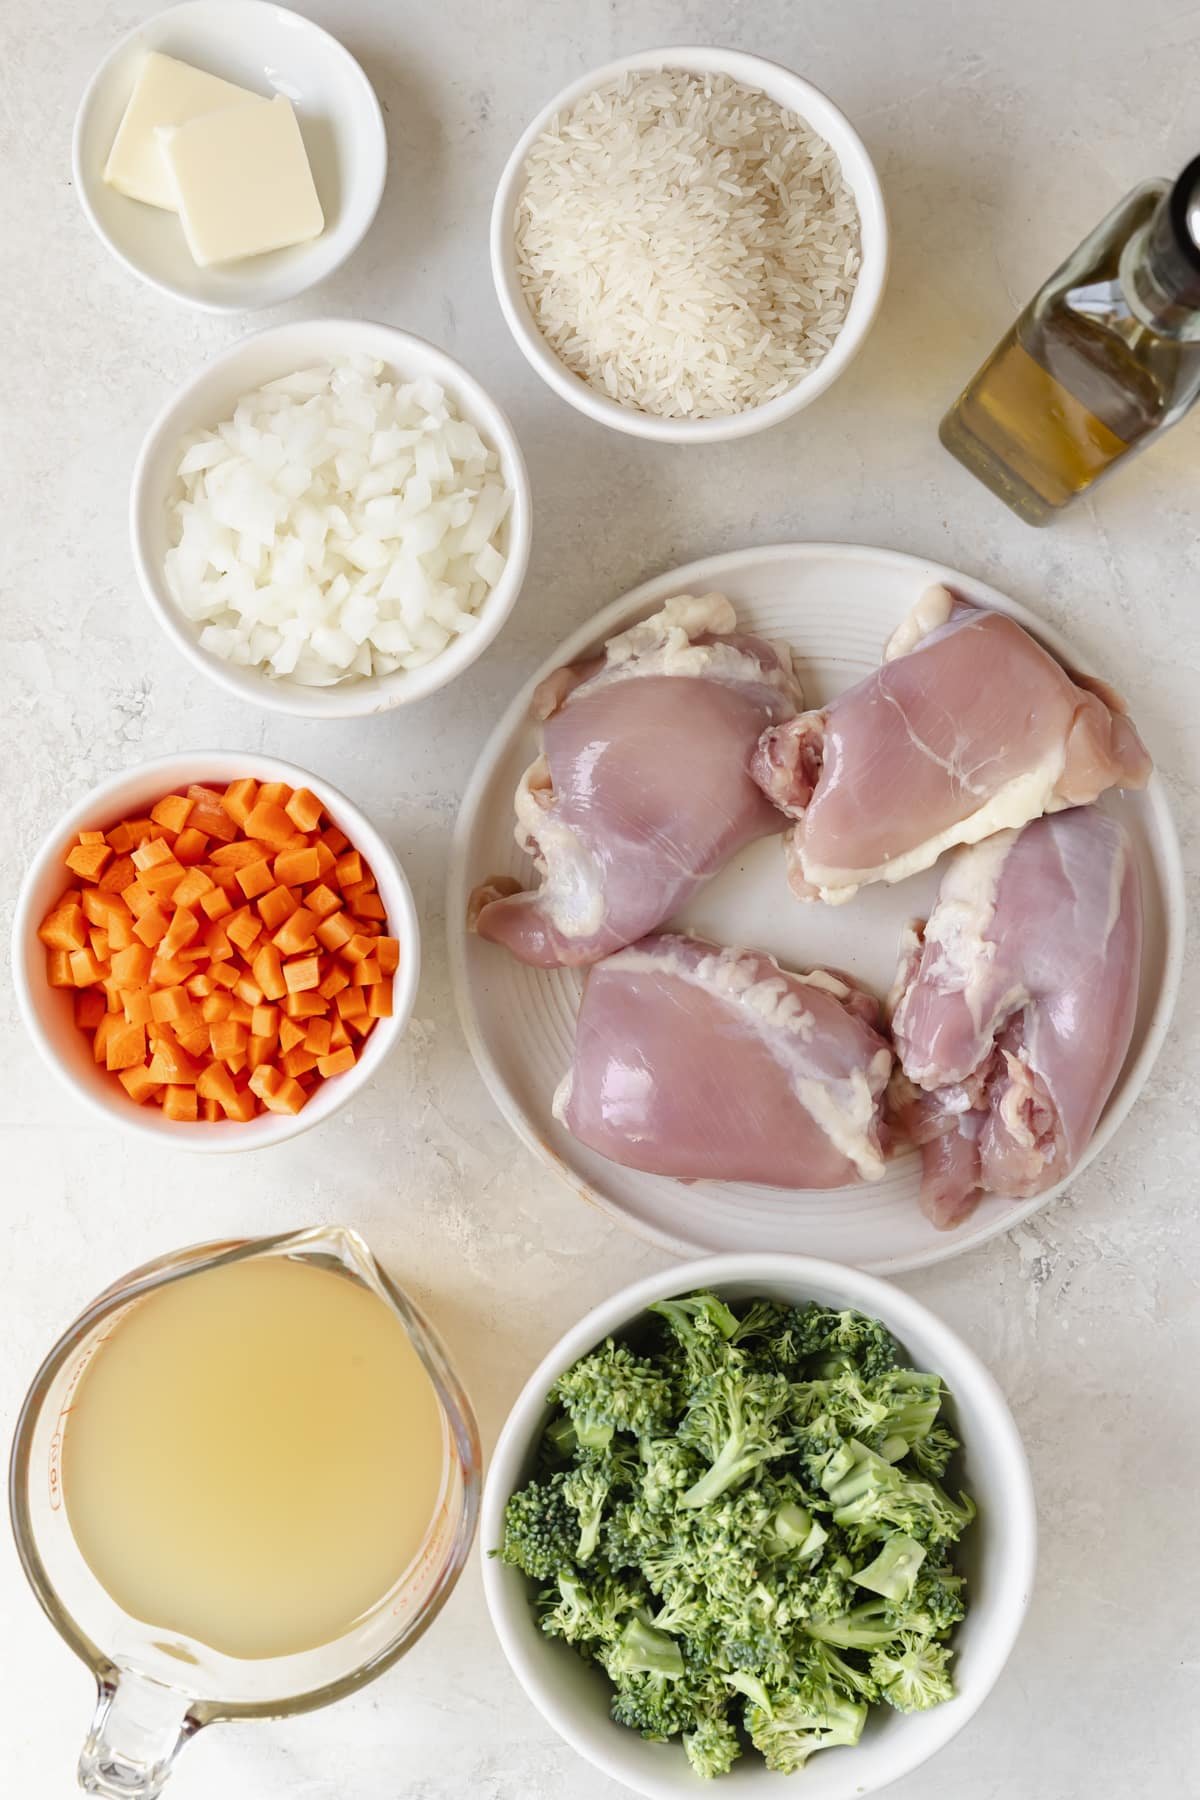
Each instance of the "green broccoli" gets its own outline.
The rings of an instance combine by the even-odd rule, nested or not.
[[[778,1426],[789,1405],[789,1384],[780,1376],[749,1371],[732,1363],[704,1380],[696,1390],[678,1428],[680,1441],[699,1450],[711,1464],[707,1472],[682,1495],[681,1505],[702,1508],[747,1477],[764,1462],[782,1456],[791,1448],[792,1441]]]
[[[871,1659],[871,1671],[878,1683],[882,1698],[900,1712],[925,1710],[952,1698],[954,1691],[948,1668],[949,1650],[945,1645],[913,1633],[902,1633],[891,1643],[876,1650]]]
[[[768,1709],[752,1702],[746,1707],[745,1722],[750,1739],[763,1756],[769,1770],[790,1775],[802,1768],[811,1753],[824,1748],[858,1743],[867,1714],[867,1702],[851,1700],[830,1687],[819,1693],[808,1691],[772,1699]]]
[[[613,1720],[656,1740],[681,1738],[692,1768],[705,1779],[727,1772],[749,1739],[773,1769],[791,1771],[822,1747],[856,1742],[871,1703],[912,1710],[950,1697],[951,1633],[964,1613],[964,1581],[951,1564],[951,1546],[975,1514],[969,1499],[952,1500],[938,1484],[959,1445],[939,1416],[945,1394],[939,1377],[900,1367],[895,1343],[883,1324],[847,1311],[758,1300],[729,1305],[710,1293],[662,1302],[632,1343],[610,1340],[559,1378],[531,1479],[507,1503],[500,1556],[528,1576],[539,1627],[591,1663],[610,1684]]]
[[[578,1362],[558,1379],[548,1399],[562,1404],[574,1427],[581,1447],[593,1450],[607,1449],[616,1430],[638,1434],[665,1428],[671,1416],[671,1384],[651,1362],[609,1339],[601,1349]]]
[[[554,1579],[559,1573],[572,1570],[579,1533],[578,1516],[564,1494],[566,1475],[559,1473],[544,1481],[532,1481],[511,1496],[505,1508],[503,1541],[498,1554],[502,1561],[523,1571],[528,1577],[539,1583]]]
[[[742,1752],[742,1744],[737,1732],[723,1709],[701,1712],[692,1728],[683,1732],[682,1742],[692,1769],[700,1778],[709,1779],[727,1773]]]

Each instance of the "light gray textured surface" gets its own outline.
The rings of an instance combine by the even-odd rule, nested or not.
[[[416,329],[460,356],[508,408],[530,459],[535,505],[535,560],[514,620],[488,658],[448,693],[383,720],[316,726],[257,715],[190,673],[156,632],[133,584],[124,523],[128,473],[144,427],[173,385],[254,322],[212,320],[154,296],[111,262],[85,226],[69,184],[70,118],[94,63],[144,12],[138,4],[3,1],[0,220],[6,372],[0,469],[0,776],[7,827],[0,893],[6,922],[24,861],[67,802],[118,767],[188,746],[265,749],[322,771],[371,813],[405,860],[427,928],[427,958],[414,1029],[363,1103],[292,1147],[214,1163],[131,1144],[74,1109],[35,1058],[16,1020],[7,972],[0,981],[2,1206],[9,1252],[0,1354],[0,1430],[7,1441],[22,1390],[44,1348],[87,1299],[129,1266],[181,1242],[337,1218],[358,1226],[438,1320],[474,1396],[488,1443],[529,1366],[583,1309],[665,1259],[602,1221],[534,1165],[505,1130],[467,1059],[447,991],[440,894],[455,803],[490,722],[535,661],[599,605],[657,569],[735,545],[809,536],[889,544],[969,569],[1044,612],[1124,688],[1170,786],[1194,873],[1197,832],[1196,694],[1200,643],[1200,423],[1194,419],[1047,534],[1026,530],[938,449],[934,427],[945,405],[1039,279],[1129,185],[1195,155],[1200,9],[1170,0],[1014,0],[1005,8],[862,0],[817,7],[715,0],[469,0],[431,9],[403,0],[311,0],[307,9],[359,54],[387,109],[392,175],[376,227],[359,255],[320,292],[267,318],[351,311]],[[1025,1432],[1040,1496],[1043,1539],[1038,1592],[1017,1653],[984,1711],[936,1762],[892,1790],[898,1800],[991,1800],[1001,1794],[1087,1800],[1144,1792],[1168,1800],[1198,1792],[1196,1492],[1200,1488],[1196,964],[1192,959],[1174,1033],[1143,1099],[1111,1150],[1052,1211],[981,1251],[906,1280],[991,1363]],[[688,453],[634,443],[590,425],[543,390],[508,338],[489,286],[485,233],[492,185],[523,122],[559,85],[618,52],[671,40],[732,42],[795,66],[844,106],[879,163],[895,232],[894,274],[880,322],[856,366],[810,413],[748,442]],[[316,1800],[617,1798],[526,1706],[492,1640],[472,1566],[435,1631],[389,1676],[338,1709],[277,1725],[212,1730],[187,1750],[170,1790],[176,1800]],[[6,1539],[0,1546],[0,1729],[5,1794],[65,1795],[91,1704],[88,1679],[36,1610]]]

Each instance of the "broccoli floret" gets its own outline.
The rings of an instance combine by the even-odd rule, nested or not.
[[[615,1431],[640,1433],[660,1431],[669,1424],[672,1408],[670,1383],[652,1363],[611,1339],[599,1350],[578,1362],[558,1379],[548,1399],[561,1403],[575,1428],[580,1446],[592,1450],[607,1450]]]
[[[575,1454],[578,1447],[578,1440],[574,1425],[563,1413],[550,1422],[544,1433],[541,1448],[543,1461],[551,1471],[571,1459]]]
[[[930,1635],[946,1633],[965,1616],[965,1604],[963,1599],[964,1579],[947,1566],[930,1569],[926,1563],[908,1601],[897,1609],[899,1626]]]
[[[549,1636],[560,1637],[577,1646],[586,1654],[595,1654],[595,1646],[615,1643],[629,1615],[644,1603],[641,1591],[611,1579],[594,1580],[563,1572],[558,1576],[555,1586],[541,1594],[540,1628]]]
[[[958,1441],[944,1424],[937,1424],[923,1436],[912,1442],[909,1447],[913,1460],[923,1475],[939,1480],[944,1477],[951,1458],[959,1448]]]
[[[602,1515],[612,1484],[612,1473],[606,1462],[596,1455],[588,1455],[566,1474],[563,1484],[563,1495],[578,1515],[579,1535],[575,1551],[576,1561],[586,1564],[595,1552],[599,1538]]]
[[[572,1570],[579,1533],[578,1516],[564,1494],[566,1474],[558,1473],[543,1481],[532,1481],[511,1496],[505,1508],[503,1541],[498,1553],[502,1561],[521,1570],[532,1579],[540,1583],[552,1580],[561,1572]]]
[[[673,1437],[642,1438],[640,1446],[642,1464],[641,1493],[646,1505],[652,1509],[673,1506],[680,1494],[692,1485],[703,1471],[703,1464],[695,1452]]]
[[[680,1441],[699,1450],[710,1464],[708,1471],[681,1497],[682,1506],[702,1508],[742,1481],[766,1461],[787,1454],[793,1442],[779,1427],[791,1397],[788,1383],[781,1376],[750,1372],[731,1362],[729,1366],[706,1378],[698,1387],[679,1426]]]
[[[781,1502],[774,1512],[769,1527],[774,1546],[780,1554],[806,1559],[816,1554],[827,1541],[829,1534],[808,1508],[789,1498]]]
[[[751,1702],[746,1708],[745,1723],[752,1742],[762,1755],[769,1769],[786,1774],[797,1772],[815,1750],[858,1743],[868,1709],[865,1702],[852,1700],[830,1687],[816,1692],[808,1689],[796,1694],[772,1698],[768,1708]]]
[[[901,1633],[893,1643],[877,1650],[871,1658],[871,1671],[878,1683],[882,1698],[901,1712],[925,1710],[952,1698],[954,1691],[948,1668],[950,1652],[947,1646],[913,1633]]]
[[[796,1310],[794,1328],[798,1354],[817,1362],[827,1358],[834,1373],[847,1367],[856,1367],[867,1381],[873,1380],[894,1368],[897,1360],[897,1347],[891,1334],[882,1323],[851,1311],[827,1309],[814,1303]]]
[[[853,1607],[841,1615],[827,1618],[811,1618],[804,1623],[805,1632],[816,1640],[846,1649],[874,1649],[887,1643],[896,1636],[897,1628],[895,1614],[889,1602],[879,1597]]]
[[[831,1686],[853,1698],[874,1701],[879,1698],[878,1683],[868,1669],[851,1660],[851,1654],[843,1654],[829,1644],[810,1640],[805,1646],[798,1667],[803,1677],[802,1685]]]
[[[878,1555],[865,1567],[854,1572],[853,1579],[857,1585],[868,1589],[894,1602],[906,1600],[912,1592],[926,1554],[926,1547],[899,1531],[886,1539]]]
[[[701,1778],[710,1779],[727,1773],[742,1752],[742,1746],[736,1730],[722,1709],[704,1713],[698,1717],[692,1729],[684,1731],[682,1740],[691,1768]]]
[[[829,1459],[819,1479],[832,1503],[835,1523],[862,1528],[868,1536],[901,1531],[926,1544],[955,1540],[975,1515],[975,1505],[964,1495],[957,1506],[934,1482],[908,1475],[853,1438]]]
[[[655,1628],[645,1610],[638,1610],[625,1624],[618,1639],[604,1657],[605,1666],[614,1680],[623,1675],[646,1674],[677,1679],[684,1673],[683,1654],[678,1644],[666,1633]]]
[[[653,1302],[649,1310],[663,1320],[668,1330],[670,1351],[680,1365],[681,1385],[688,1389],[723,1365],[726,1359],[728,1346],[738,1329],[738,1321],[728,1306],[712,1293],[696,1293],[686,1298]]]

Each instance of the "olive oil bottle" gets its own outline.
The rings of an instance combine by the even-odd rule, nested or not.
[[[939,429],[942,444],[1028,523],[1041,526],[1126,456],[1168,428],[1200,397],[1200,162],[1197,157],[1176,181],[1150,180],[1131,191],[1042,287],[945,416]]]

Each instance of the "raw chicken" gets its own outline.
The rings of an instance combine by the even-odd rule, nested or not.
[[[1094,807],[1062,811],[958,853],[947,868],[933,913],[906,939],[894,996],[893,1037],[903,1072],[896,1085],[899,1122],[923,1149],[922,1205],[937,1226],[951,1226],[969,1213],[982,1191],[1015,1198],[1034,1196],[1066,1177],[1086,1148],[1125,1059],[1136,1014],[1141,962],[1142,908],[1137,867],[1123,826]]]
[[[790,883],[798,896],[840,903],[868,882],[895,882],[929,866],[949,847],[974,843],[1064,807],[1089,803],[1111,786],[1142,787],[1152,764],[1117,695],[1102,685],[1072,676],[1007,615],[976,609],[940,587],[929,590],[893,637],[881,668],[821,709],[766,730],[754,760],[754,775],[770,799],[797,821],[787,844]]]
[[[803,702],[787,648],[735,632],[736,615],[728,599],[712,596],[672,598],[662,611],[609,641],[602,658],[558,671],[539,687],[534,706],[544,721],[543,752],[523,776],[515,800],[518,844],[537,861],[543,882],[537,892],[514,892],[516,883],[495,880],[472,894],[469,921],[482,937],[504,945],[523,962],[544,967],[590,964],[666,922],[699,886],[752,840],[782,830],[784,822],[749,776],[750,759],[763,728],[791,716]]]
[[[893,1062],[892,1050],[878,1031],[880,1004],[848,982],[819,969],[805,976],[786,972],[765,952],[724,948],[692,936],[661,933],[618,952],[589,971],[579,1016],[572,1065],[554,1099],[554,1113],[578,1140],[613,1161],[658,1175],[750,1182],[788,1188],[830,1188],[882,1177],[881,1107]]]

